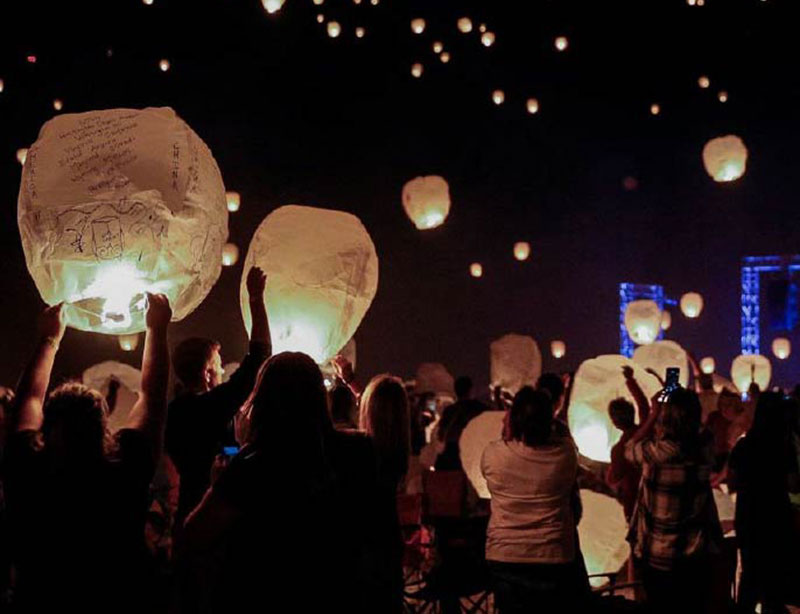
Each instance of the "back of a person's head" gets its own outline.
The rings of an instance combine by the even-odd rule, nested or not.
[[[635,426],[635,410],[633,404],[624,397],[620,397],[611,401],[608,408],[609,416],[614,426],[620,430],[625,431]]]
[[[776,449],[780,449],[781,440],[787,436],[789,423],[794,405],[793,401],[787,400],[783,394],[776,392],[769,391],[762,393],[759,397],[756,405],[750,434],[766,443],[774,444]]]
[[[44,406],[44,420],[42,428],[46,449],[53,455],[54,466],[90,463],[102,461],[109,450],[111,440],[107,430],[107,417],[108,411],[105,400],[99,392],[77,382],[68,382],[57,387],[50,394]]]
[[[454,389],[457,399],[461,400],[464,399],[469,399],[471,396],[473,385],[472,379],[468,376],[458,376],[454,383]]]
[[[706,373],[700,373],[698,380],[701,390],[706,391],[713,391],[713,379],[711,375]]]
[[[172,361],[174,372],[180,383],[185,388],[190,389],[201,385],[203,381],[205,370],[215,351],[219,351],[221,344],[211,339],[198,337],[192,337],[184,340],[177,345],[172,354]]]
[[[341,384],[337,384],[328,392],[331,416],[334,424],[346,425],[352,428],[356,428],[358,420],[358,407],[357,400],[355,396],[348,386]]]
[[[697,442],[701,425],[702,407],[697,393],[685,388],[678,388],[672,392],[660,411],[659,424],[662,438],[677,442],[685,452],[692,452]]]
[[[550,395],[551,401],[556,405],[564,393],[565,389],[562,378],[555,373],[549,372],[541,375],[536,384],[536,389],[542,391],[546,392]]]
[[[372,438],[379,454],[383,459],[396,465],[394,468],[400,475],[405,474],[408,466],[408,458],[410,451],[410,424],[408,398],[401,380],[388,374],[384,374],[375,377],[370,381],[361,397],[360,412],[360,428],[368,433]]]
[[[529,446],[537,446],[546,444],[551,437],[553,418],[553,402],[549,393],[526,386],[521,389],[515,396],[511,407],[509,419],[509,433],[512,440],[520,441]]]

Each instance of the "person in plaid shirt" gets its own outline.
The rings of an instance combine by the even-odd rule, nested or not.
[[[655,612],[707,612],[711,590],[711,557],[721,552],[722,532],[710,484],[713,456],[712,440],[705,431],[701,431],[701,406],[696,392],[680,388],[672,392],[664,403],[655,402],[647,419],[626,445],[625,458],[642,469],[642,479],[628,537],[642,570],[642,576],[649,603]]]

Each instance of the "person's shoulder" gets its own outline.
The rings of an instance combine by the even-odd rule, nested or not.
[[[7,468],[13,465],[16,460],[21,457],[34,457],[44,451],[44,443],[42,433],[36,430],[27,429],[10,433],[5,443],[5,450],[4,454]]]

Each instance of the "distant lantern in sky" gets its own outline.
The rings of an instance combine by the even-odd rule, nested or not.
[[[33,64],[35,64],[37,61],[37,56],[35,55],[28,55],[26,58],[27,62]]]
[[[485,33],[487,31],[487,27],[486,24],[482,23],[479,26],[479,30],[481,33]]]
[[[727,91],[723,90],[718,93],[718,100],[722,103],[724,103],[728,101],[728,95]]]
[[[482,34],[481,39],[481,43],[486,47],[490,47],[495,43],[496,37],[494,33],[490,31],[487,31]]]
[[[235,244],[231,243],[227,243],[223,246],[222,255],[222,265],[227,267],[235,265],[238,260],[239,256],[239,248]]]
[[[319,6],[323,4],[324,2],[324,0],[313,0],[313,4]]]
[[[652,115],[656,115],[660,114],[661,110],[661,106],[657,103],[653,103],[650,107],[650,111]]]
[[[498,89],[493,91],[492,95],[492,99],[495,105],[500,105],[505,101],[505,95],[503,90]]]
[[[671,327],[672,320],[671,322],[671,313],[666,310],[662,311],[661,324],[661,329],[665,331]]]
[[[709,375],[714,373],[716,366],[715,361],[713,357],[704,357],[700,362],[700,368],[702,372]]]
[[[559,51],[563,51],[567,49],[569,43],[566,36],[557,36],[554,42],[555,48]]]
[[[710,84],[710,80],[707,76],[703,75],[704,76],[700,76],[698,80],[698,84],[700,88],[705,89],[709,88]]]
[[[320,24],[322,24],[323,23],[325,18],[323,14],[319,13],[316,17],[317,22]]]
[[[791,350],[791,343],[789,339],[783,337],[779,337],[774,339],[772,343],[772,351],[775,356],[780,360],[784,360],[789,357]]]
[[[3,79],[0,79],[0,93],[2,93],[4,89],[4,83]]]
[[[341,25],[336,21],[330,21],[327,25],[327,32],[329,37],[333,38],[337,38],[341,33]]]
[[[18,162],[22,165],[24,165],[25,164],[28,152],[28,148],[21,148],[17,150],[16,154],[16,158]]]
[[[170,64],[169,60],[165,59],[161,59],[159,63],[159,67],[162,72],[167,72],[170,68]]]
[[[439,176],[425,176],[415,178],[407,182],[402,189],[402,201],[404,209],[407,215],[418,229],[423,230],[431,229],[440,226],[446,219],[450,209],[451,203],[447,181]]]
[[[628,303],[624,316],[624,324],[631,339],[637,344],[641,345],[652,344],[657,338],[660,330],[661,318],[661,312],[656,302],[652,300],[636,300]]]
[[[263,6],[268,14],[272,14],[277,13],[281,9],[284,4],[285,0],[262,0]]]
[[[514,244],[513,248],[513,252],[514,256],[518,261],[522,261],[527,260],[530,255],[530,243],[522,241]]]
[[[690,292],[683,295],[680,300],[680,308],[683,314],[688,318],[698,318],[702,311],[704,304],[703,297],[698,293],[694,292]]]
[[[379,0],[371,0],[371,5],[376,6],[379,4]]]
[[[466,34],[471,32],[473,29],[473,25],[472,20],[468,17],[462,17],[458,19],[457,24],[459,31]]]
[[[555,340],[551,342],[551,353],[554,358],[559,359],[565,356],[566,350],[566,345],[564,341],[560,340]]]
[[[772,374],[772,369],[770,361],[762,355],[756,354],[741,355],[734,359],[731,368],[731,379],[741,393],[745,393],[752,383],[756,383],[761,391],[767,390]]]
[[[728,182],[737,180],[745,174],[748,152],[745,143],[737,136],[731,135],[710,139],[703,148],[702,155],[705,168],[708,174],[717,182]]]
[[[639,182],[635,177],[631,176],[625,176],[622,183],[623,187],[626,191],[634,191],[638,188]]]
[[[118,335],[118,342],[121,349],[128,352],[133,351],[137,348],[139,341],[139,335],[137,334]]]
[[[144,4],[150,6],[148,5],[153,5],[154,1],[155,0],[142,0]]]
[[[444,52],[440,54],[440,59],[442,63],[449,63],[451,56],[449,52]]]
[[[365,34],[365,29],[362,27],[357,27],[355,30],[355,34],[357,38],[363,38]]]
[[[63,101],[59,99],[55,99],[53,102],[53,106],[54,110],[59,111],[63,110]]]
[[[481,264],[476,262],[470,265],[470,275],[475,278],[480,278],[483,274],[483,268]]]
[[[422,64],[418,62],[419,63],[414,63],[411,68],[411,74],[416,78],[418,78],[422,76],[423,72],[424,69]]]
[[[435,41],[432,46],[434,53],[438,54],[442,52],[443,48],[443,43],[440,41]]]
[[[412,31],[416,34],[422,34],[426,27],[426,21],[422,18],[416,18],[411,21],[411,27]]]
[[[529,98],[526,103],[527,112],[530,114],[536,114],[539,110],[539,102],[537,98]]]

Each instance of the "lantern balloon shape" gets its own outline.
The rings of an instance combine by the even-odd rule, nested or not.
[[[553,357],[557,359],[561,358],[565,355],[566,351],[566,345],[564,341],[559,340],[555,340],[551,342],[551,353]]]
[[[372,240],[358,218],[345,212],[294,205],[279,207],[265,218],[256,231],[246,257],[240,292],[243,320],[249,333],[251,326],[251,316],[246,285],[247,274],[253,265],[262,268],[268,277],[265,297],[274,354],[284,351],[303,351],[320,364],[338,353],[355,332],[376,294],[378,283],[378,260]]]
[[[516,242],[513,248],[514,257],[519,261],[527,260],[530,254],[530,244],[527,242]]]
[[[683,388],[687,386],[689,378],[689,362],[687,353],[679,344],[670,340],[660,340],[648,345],[637,347],[633,355],[633,361],[646,369],[650,367],[664,379],[666,373],[666,369],[670,367],[676,367],[680,368],[679,382]]]
[[[444,52],[440,54],[440,59],[442,63],[447,63],[451,60],[451,56],[449,52]]]
[[[63,302],[67,325],[83,330],[124,335],[145,330],[145,292],[163,293],[168,296],[175,321],[184,318],[200,304],[220,275],[222,247],[227,237],[228,214],[222,176],[208,147],[170,108],[149,108],[141,110],[118,109],[59,115],[44,125],[24,167],[18,203],[18,220],[27,266],[46,304]]]
[[[126,335],[121,335],[118,337],[118,341],[120,348],[124,351],[134,351],[138,347],[139,339],[139,334],[130,334]]]
[[[332,38],[337,38],[341,33],[341,25],[336,21],[331,21],[326,25],[328,36]]]
[[[231,243],[227,243],[223,246],[222,257],[222,262],[223,266],[231,266],[235,265],[238,260],[239,254],[239,248],[235,244]]]
[[[26,148],[21,148],[17,150],[16,154],[16,158],[19,163],[24,166],[25,163],[27,158],[28,153],[28,149]]]
[[[671,327],[672,320],[671,322],[671,314],[668,310],[663,310],[661,317],[661,329],[665,331]]]
[[[434,53],[438,54],[442,52],[443,50],[443,43],[440,41],[435,41],[432,46]]]
[[[412,31],[416,34],[421,34],[425,31],[426,24],[425,20],[421,18],[416,18],[411,21],[411,27]]]
[[[539,102],[537,98],[529,98],[526,103],[526,107],[529,114],[536,114],[539,110]]]
[[[630,555],[630,547],[626,539],[628,528],[622,505],[613,497],[588,489],[580,489],[580,495],[583,513],[578,529],[581,551],[589,575],[606,573],[608,569],[621,569]],[[605,582],[605,578],[589,578],[593,586],[598,586]]]
[[[778,359],[783,360],[789,357],[791,350],[791,344],[789,339],[781,337],[773,340],[772,345],[772,352]]]
[[[492,387],[499,386],[513,394],[526,385],[534,386],[541,374],[542,366],[542,359],[540,350],[537,343],[532,337],[518,334],[508,334],[492,342],[490,346],[491,378]]]
[[[753,354],[749,355],[741,355],[734,359],[731,368],[731,379],[740,392],[746,392],[752,383],[756,383],[761,391],[767,390],[771,378],[772,372],[770,361],[765,357],[759,354]]]
[[[702,156],[706,171],[716,182],[729,182],[738,179],[745,173],[748,153],[745,143],[737,136],[731,135],[710,139],[703,148]]]
[[[560,36],[555,39],[554,43],[555,47],[558,51],[563,51],[567,49],[569,43],[567,37],[563,36]]]
[[[694,292],[690,292],[683,295],[680,300],[680,307],[683,314],[688,318],[697,318],[701,314],[704,304],[703,297],[698,293]]]
[[[489,47],[493,45],[496,39],[496,37],[494,33],[490,31],[485,31],[481,37],[481,42],[485,47]]]
[[[505,95],[503,90],[498,89],[492,92],[492,98],[493,102],[497,105],[502,105],[505,100]]]
[[[416,372],[416,380],[415,391],[419,394],[432,393],[436,395],[454,397],[454,379],[445,366],[440,363],[421,363]]]
[[[470,275],[475,278],[480,278],[483,274],[483,269],[481,263],[472,263],[470,266]]]
[[[227,208],[229,212],[237,212],[240,208],[241,199],[239,192],[229,191],[225,193],[226,195]]]
[[[459,453],[463,469],[480,498],[487,499],[492,498],[481,470],[481,459],[486,446],[493,441],[501,439],[503,434],[504,418],[507,412],[501,411],[485,411],[468,422],[459,439]]]
[[[262,0],[263,6],[268,14],[273,14],[279,11],[282,7],[285,1],[286,0]]]
[[[571,432],[581,454],[597,461],[610,462],[610,449],[620,438],[621,432],[613,426],[608,415],[608,405],[614,398],[623,397],[634,403],[634,399],[627,388],[622,371],[622,366],[630,366],[634,371],[634,376],[647,397],[651,398],[660,388],[658,381],[638,364],[620,355],[604,355],[583,362],[575,375],[568,413],[568,421]]]
[[[653,343],[657,338],[659,334],[661,322],[661,313],[657,303],[651,300],[636,300],[628,303],[624,317],[624,323],[629,336],[636,344],[643,345]]]
[[[406,213],[418,230],[425,230],[440,226],[446,219],[450,209],[451,203],[448,184],[445,179],[439,176],[427,176],[423,177],[416,177],[405,184],[402,191],[402,202]]]
[[[113,407],[109,407],[110,413],[108,417],[107,426],[112,434],[126,426],[130,412],[137,400],[141,382],[141,371],[127,364],[114,361],[106,361],[88,368],[83,372],[82,383],[86,386],[99,392],[102,396],[108,398],[112,382],[113,381],[117,386]]]
[[[466,34],[471,32],[473,29],[473,25],[472,20],[468,17],[462,17],[458,19],[457,24],[459,31]]]
[[[424,69],[423,70],[423,65],[420,63],[416,63],[412,65],[411,72],[413,77],[417,78],[421,77]]]
[[[716,365],[713,357],[704,357],[700,362],[700,368],[703,373],[710,375],[714,373]]]

